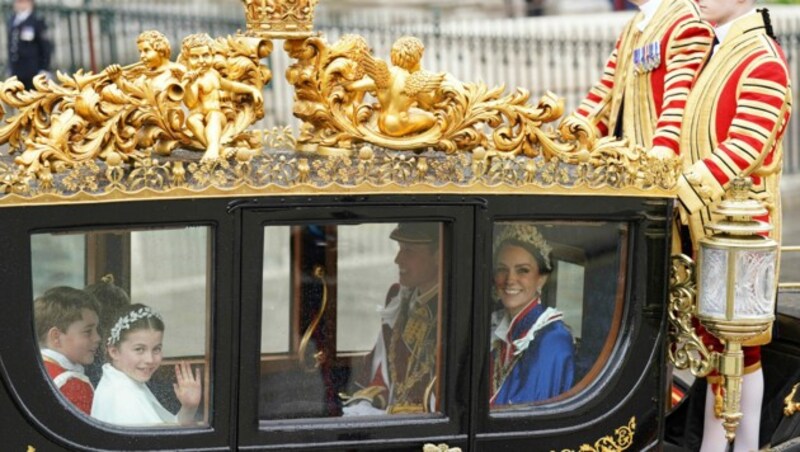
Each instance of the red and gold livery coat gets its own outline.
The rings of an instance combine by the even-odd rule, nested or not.
[[[750,14],[737,20],[699,76],[687,101],[681,139],[681,152],[685,172],[677,184],[683,222],[689,225],[693,247],[696,252],[698,240],[706,235],[708,224],[717,219],[712,213],[723,196],[730,182],[737,176],[749,176],[753,182],[753,195],[767,204],[770,214],[762,220],[771,222],[775,227],[771,236],[780,239],[780,198],[779,183],[782,155],[781,140],[791,112],[791,91],[786,59],[782,49],[767,34],[762,15]]]
[[[749,14],[736,21],[699,76],[687,101],[681,139],[681,154],[685,171],[678,182],[679,209],[683,223],[688,225],[693,249],[696,254],[699,240],[707,234],[709,223],[720,220],[713,212],[723,197],[731,181],[738,176],[749,176],[753,182],[752,195],[766,203],[769,210],[768,216],[759,220],[773,223],[772,237],[780,241],[780,195],[779,184],[782,155],[781,140],[791,112],[791,91],[786,60],[782,49],[767,33],[761,14]],[[760,368],[759,347],[745,347],[745,373]],[[707,333],[702,332],[705,343],[721,351],[719,343]],[[751,341],[752,345],[764,344],[770,340],[768,334]]]
[[[586,118],[596,129],[597,136],[607,136],[613,134],[622,118],[622,135],[647,148],[659,146],[668,148],[678,154],[681,121],[689,91],[696,76],[711,49],[713,34],[711,27],[700,19],[698,7],[693,0],[663,0],[649,23],[640,31],[639,24],[646,17],[640,12],[627,24],[606,64],[603,75],[578,108],[576,115]],[[637,63],[636,51],[645,51],[647,58],[657,53],[655,65],[642,71],[642,65]]]

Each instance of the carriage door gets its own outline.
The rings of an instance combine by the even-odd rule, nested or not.
[[[399,206],[373,199],[353,204],[321,199],[312,203],[305,197],[302,205],[255,204],[242,207],[241,326],[239,444],[241,448],[323,448],[421,450],[424,443],[446,443],[453,447],[467,445],[469,393],[469,344],[473,225],[472,206],[421,202]]]

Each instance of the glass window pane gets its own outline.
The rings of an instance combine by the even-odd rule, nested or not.
[[[373,346],[381,326],[381,312],[385,306],[385,300],[388,288],[397,281],[398,274],[396,266],[386,264],[393,262],[397,251],[397,243],[387,239],[397,224],[370,224],[351,226],[338,226],[338,240],[337,317],[338,321],[337,336],[337,349],[344,352],[369,351]]]
[[[516,221],[495,223],[493,235],[493,309],[491,333],[490,402],[492,409],[499,409],[556,402],[577,394],[598,375],[616,339],[624,299],[627,226],[617,223],[553,223]]]
[[[67,258],[72,262],[71,286],[61,285],[46,287],[34,301],[35,325],[45,367],[59,393],[80,411],[100,421],[127,427],[195,426],[208,424],[210,415],[209,396],[210,357],[208,352],[210,295],[210,227],[184,227],[143,231],[123,230],[62,234],[35,234],[31,240],[33,248],[39,243],[51,243],[59,250],[69,243],[82,243],[71,248]],[[33,253],[34,284],[44,278],[37,273],[44,257]]]
[[[266,254],[290,256],[289,272],[272,281],[287,288],[264,291],[263,310],[271,312],[288,312],[288,325],[280,329],[287,337],[277,339],[280,344],[289,343],[288,352],[278,355],[271,344],[262,342],[260,413],[261,419],[310,418],[438,412],[441,408],[437,396],[440,392],[438,375],[442,353],[440,349],[442,286],[440,238],[441,223],[421,223],[342,225],[309,225],[292,227],[290,236],[282,235],[281,227],[265,226],[265,244],[270,244]],[[262,339],[274,333],[276,321],[266,318],[262,328]],[[273,256],[265,256],[264,273],[275,271]],[[283,237],[283,243],[274,247],[274,237]]]
[[[290,226],[275,226],[269,228],[264,237],[263,265],[262,278],[262,320],[261,353],[288,353],[290,345],[290,303],[277,303],[273,300],[290,300],[290,267],[291,258],[289,245],[291,236]]]
[[[82,287],[86,281],[84,252],[85,246],[85,237],[81,234],[38,234],[31,237],[33,288],[34,297],[40,297],[48,288],[63,285],[77,287]]]

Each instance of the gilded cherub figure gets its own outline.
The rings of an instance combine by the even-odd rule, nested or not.
[[[214,67],[214,42],[206,33],[189,35],[182,41],[182,55],[188,63],[188,71],[183,77],[184,89],[184,103],[190,112],[185,124],[196,140],[202,144],[206,150],[202,158],[205,162],[219,159],[222,144],[222,134],[228,120],[222,109],[221,100],[222,90],[234,93],[243,94],[249,94],[253,99],[257,108],[263,106],[263,97],[261,91],[255,87],[224,78]]]
[[[139,52],[141,65],[144,66],[145,71],[132,81],[128,81],[123,75],[123,69],[118,65],[114,64],[105,69],[105,73],[110,77],[119,88],[140,98],[146,97],[145,90],[145,84],[156,93],[172,93],[174,98],[181,94],[180,82],[185,70],[181,65],[171,62],[171,46],[165,35],[158,31],[150,30],[141,33],[137,39],[137,45]]]
[[[362,52],[358,61],[368,76],[345,86],[350,91],[368,91],[374,94],[380,104],[380,111],[378,117],[378,127],[381,132],[392,137],[401,137],[431,129],[436,123],[436,116],[429,111],[435,103],[438,96],[438,91],[446,77],[446,73],[431,73],[420,68],[425,45],[415,37],[404,36],[396,40],[391,49],[391,60],[393,67],[389,67],[385,61],[375,58],[367,52]]]
[[[170,116],[178,112],[183,96],[181,81],[186,69],[181,65],[170,61],[171,47],[169,40],[159,31],[149,30],[141,33],[136,40],[140,56],[140,66],[126,72],[118,65],[111,65],[104,71],[121,90],[139,99],[150,99],[155,102],[145,102],[151,106],[159,108],[166,115],[155,115],[150,118],[159,118],[161,121],[149,121],[140,128],[137,140],[137,147],[156,145],[156,150],[162,154],[168,154],[179,142],[179,138],[164,125],[164,116]],[[145,71],[139,71],[142,66]]]

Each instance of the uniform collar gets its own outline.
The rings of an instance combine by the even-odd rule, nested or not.
[[[387,304],[381,312],[382,322],[393,328],[399,316],[404,299],[409,301],[408,309],[413,309],[419,305],[423,305],[438,296],[439,292],[438,283],[424,293],[420,293],[418,289],[402,286],[398,292]]]
[[[438,283],[431,288],[424,292],[420,292],[419,289],[415,290],[415,294],[414,303],[417,304],[424,304],[431,300],[438,295],[439,288],[438,287]]]
[[[40,350],[43,358],[49,359],[68,371],[72,371],[80,373],[84,373],[84,368],[82,365],[74,363],[61,353],[48,348],[44,348]]]
[[[647,26],[652,20],[656,14],[660,5],[662,4],[664,0],[649,0],[643,4],[639,6],[640,12],[644,15],[642,20],[637,23],[638,30],[643,32]]]
[[[749,12],[729,22],[714,29],[715,34],[719,42],[711,52],[716,52],[717,48],[724,42],[728,36],[737,36],[752,28],[757,28],[763,25],[763,21],[754,8]]]

